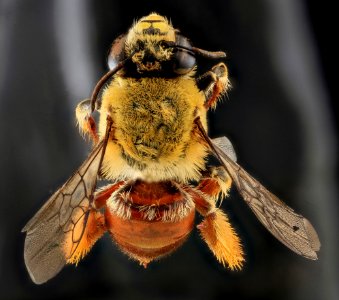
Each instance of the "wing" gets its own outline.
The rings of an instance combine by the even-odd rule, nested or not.
[[[106,147],[110,125],[107,125],[107,130],[105,138],[96,146],[85,161],[80,167],[67,181],[64,185],[53,194],[43,206],[27,224],[22,231],[26,232],[26,236],[24,250],[24,258],[27,269],[33,281],[38,284],[43,283],[53,277],[63,268],[67,261],[75,251],[81,240],[86,224],[93,199],[93,195],[97,181],[97,175],[99,171]],[[72,248],[66,253],[63,246],[66,234],[72,234]]]
[[[294,252],[307,258],[317,260],[317,252],[320,248],[320,242],[317,233],[309,221],[301,215],[295,213],[293,209],[289,207],[270,192],[239,165],[227,155],[227,152],[219,145],[215,143],[208,137],[198,119],[197,124],[201,134],[213,153],[218,158],[229,174],[242,197],[263,225],[280,241]]]
[[[235,162],[237,161],[237,157],[233,146],[230,140],[226,137],[218,137],[220,138],[216,138],[212,139],[213,144],[219,148],[231,159]]]

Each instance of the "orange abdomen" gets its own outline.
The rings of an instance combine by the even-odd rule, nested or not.
[[[151,261],[167,254],[179,247],[185,240],[193,228],[195,211],[193,202],[181,188],[170,182],[148,183],[139,181],[128,184],[126,184],[116,192],[112,196],[107,202],[107,209],[105,215],[106,225],[114,240],[123,251],[131,257],[139,261],[142,265],[146,266]]]

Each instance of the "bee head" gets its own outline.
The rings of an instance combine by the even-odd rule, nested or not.
[[[162,68],[162,62],[169,61],[172,55],[173,49],[167,46],[175,43],[175,31],[170,23],[166,18],[152,12],[150,15],[142,18],[134,24],[127,34],[126,41],[126,52],[127,56],[131,56],[132,61],[137,67],[138,72],[141,73],[149,71],[160,71]]]
[[[190,49],[192,48],[188,39],[179,34],[179,31],[173,28],[172,24],[166,18],[155,13],[151,13],[137,21],[126,34],[119,37],[113,43],[109,57],[109,65],[111,70],[120,62],[125,59],[129,59],[134,65],[138,73],[144,74],[148,72],[163,72],[174,75],[186,74],[192,70],[196,64],[195,55]],[[184,47],[184,49],[179,47]]]

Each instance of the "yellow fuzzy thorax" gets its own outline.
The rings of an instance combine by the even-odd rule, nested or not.
[[[193,78],[188,76],[168,79],[164,78],[142,78],[138,79],[117,77],[110,84],[103,94],[102,105],[100,111],[101,118],[99,126],[100,136],[104,135],[106,124],[105,114],[109,114],[112,118],[114,129],[114,141],[109,141],[103,165],[103,169],[108,178],[114,179],[121,178],[139,179],[154,181],[175,179],[184,182],[191,179],[199,179],[199,170],[204,169],[206,152],[205,148],[192,133],[194,126],[194,119],[199,115],[206,128],[206,110],[204,106],[204,94],[197,87]]]

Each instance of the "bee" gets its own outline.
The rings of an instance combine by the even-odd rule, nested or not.
[[[295,212],[264,187],[237,163],[233,147],[226,137],[212,139],[208,136],[207,111],[214,107],[230,88],[227,66],[222,61],[201,75],[197,76],[197,57],[222,60],[226,53],[208,51],[195,47],[164,17],[154,12],[136,21],[128,32],[118,37],[113,43],[108,57],[109,71],[99,80],[90,98],[79,103],[76,108],[76,118],[81,132],[93,141],[93,149],[82,165],[48,200],[23,229],[26,234],[24,253],[25,264],[32,280],[39,285],[55,276],[67,264],[77,264],[90,250],[95,243],[107,231],[120,250],[145,268],[151,262],[169,254],[182,245],[193,229],[196,212],[203,218],[197,226],[202,238],[216,258],[222,265],[232,270],[241,269],[245,261],[241,241],[218,202],[227,196],[233,182],[242,197],[260,221],[276,238],[293,251],[309,259],[316,260],[320,243],[316,232],[308,220]],[[106,186],[97,189],[97,178],[111,182]],[[218,163],[213,165],[207,159],[213,155]],[[98,123],[92,114],[96,111],[100,112]]]

